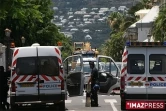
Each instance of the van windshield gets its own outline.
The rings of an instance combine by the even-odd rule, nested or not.
[[[59,66],[57,57],[38,57],[39,58],[37,59],[37,57],[22,57],[23,58],[18,58],[17,60],[16,71],[18,75],[38,75],[36,74],[51,76],[58,76],[59,74]],[[38,63],[37,65],[37,60],[38,62]]]
[[[83,67],[83,72],[87,74],[87,73],[91,73],[91,69],[89,65],[90,64],[84,64]]]

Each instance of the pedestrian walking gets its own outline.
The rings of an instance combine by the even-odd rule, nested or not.
[[[98,107],[98,93],[97,95],[98,90],[96,88],[97,84],[99,84],[98,79],[98,71],[95,66],[94,62],[89,62],[90,68],[92,69],[91,74],[91,76],[89,80],[88,85],[91,81],[91,107]]]

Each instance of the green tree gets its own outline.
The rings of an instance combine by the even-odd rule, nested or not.
[[[166,16],[165,15],[166,11],[166,7],[165,7],[161,9],[159,13],[159,15],[154,22],[154,25],[152,30],[153,36],[155,41],[162,41],[166,40],[166,38],[163,37],[165,37],[166,23]]]
[[[71,49],[73,49],[72,44],[72,42],[70,38],[65,38],[63,41],[63,45],[62,56],[63,60],[64,59],[70,55],[71,55],[73,50]]]
[[[120,33],[112,34],[110,39],[106,41],[106,42],[103,46],[102,50],[102,54],[109,56],[110,56],[116,61],[121,61],[122,59],[122,54],[124,46],[124,43],[125,41],[123,37],[122,38],[123,32],[118,32]]]
[[[113,12],[113,14],[112,12],[108,18],[108,22],[110,26],[110,28],[111,28],[113,32],[118,32],[120,30],[120,26],[123,20],[123,15],[121,13],[117,12]]]
[[[150,2],[147,0],[143,0],[137,4],[129,9],[128,14],[124,15],[120,14],[122,13],[116,12],[112,13],[108,18],[109,23],[111,30],[110,38],[104,43],[100,49],[102,54],[107,55],[113,57],[115,61],[121,61],[122,52],[124,45],[125,40],[122,36],[128,27],[132,24],[137,21],[136,17],[135,16],[135,12],[141,9],[145,8],[149,8],[150,4],[149,6]]]
[[[42,23],[42,14],[39,10],[39,6],[34,4],[27,0],[13,0],[12,2],[10,1],[1,1],[0,8],[0,10],[3,10],[0,13],[0,33],[3,33],[0,35],[2,39],[3,37],[4,39],[4,29],[6,28],[10,28],[12,31],[12,35],[11,35],[15,40],[16,44],[20,45],[20,40],[21,36],[23,36],[25,31],[30,35],[31,35],[32,26],[31,28],[29,24],[34,25],[31,21],[35,21],[39,23]],[[30,28],[27,30],[25,30],[25,26]]]
[[[12,2],[8,0],[1,0],[0,3],[0,36],[1,42],[2,42],[5,36],[4,33],[5,28],[8,28],[12,30],[11,37],[12,38],[14,39],[16,46],[21,46],[21,36],[24,36],[26,39],[25,45],[30,45],[35,42],[37,42],[42,45],[56,45],[58,41],[64,41],[62,42],[66,45],[64,46],[70,46],[69,39],[66,38],[63,34],[59,33],[59,29],[58,28],[55,24],[51,23],[51,21],[53,18],[54,13],[52,9],[51,10],[52,5],[52,1],[50,0],[13,0]],[[70,47],[67,47],[68,51],[65,52],[65,54],[70,52]]]

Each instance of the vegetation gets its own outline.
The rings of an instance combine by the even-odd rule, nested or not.
[[[102,53],[105,53],[103,54],[108,55],[112,57],[115,61],[121,61],[122,51],[123,53],[124,41],[125,41],[123,37],[122,38],[123,32],[119,32],[111,35],[111,39],[108,39],[105,44],[104,43],[102,50],[103,48]]]
[[[166,11],[166,7],[164,7],[160,10],[159,15],[156,20],[155,19],[153,30],[152,28],[152,33],[155,41],[165,41],[166,40],[165,36],[166,32],[165,34],[166,26],[166,16],[165,15]]]
[[[132,24],[137,21],[137,17],[135,16],[135,12],[141,9],[146,8],[147,8],[147,9],[152,7],[151,1],[150,3],[149,0],[142,0],[142,1],[138,3],[134,6],[129,9],[128,14],[126,14],[124,15],[118,12],[111,13],[111,14],[108,18],[108,22],[110,26],[110,27],[112,30],[110,34],[110,38],[104,43],[100,49],[102,54],[109,56],[110,56],[116,61],[121,61],[122,59],[122,54],[124,46],[125,38],[124,40],[123,35],[126,29]]]
[[[57,26],[50,22],[53,17],[54,13],[52,9],[51,8],[52,4],[51,0],[13,0],[12,2],[8,0],[1,0],[0,3],[0,33],[1,42],[3,42],[5,35],[4,30],[8,27],[11,31],[12,29],[11,38],[14,39],[16,46],[21,46],[21,38],[23,35],[26,39],[25,45],[30,45],[35,42],[37,42],[41,44],[42,45],[57,45],[58,40],[59,41],[63,41],[63,44],[65,44],[65,49],[63,53],[64,56],[71,52],[71,47],[70,40],[68,39],[63,35],[59,33],[58,28]]]

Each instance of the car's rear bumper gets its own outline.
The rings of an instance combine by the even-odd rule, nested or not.
[[[49,103],[63,101],[65,100],[65,94],[51,94],[49,95],[38,95],[40,96],[36,95],[22,95],[18,96],[12,95],[11,98],[11,104],[18,104],[25,103],[23,104],[34,103]]]

